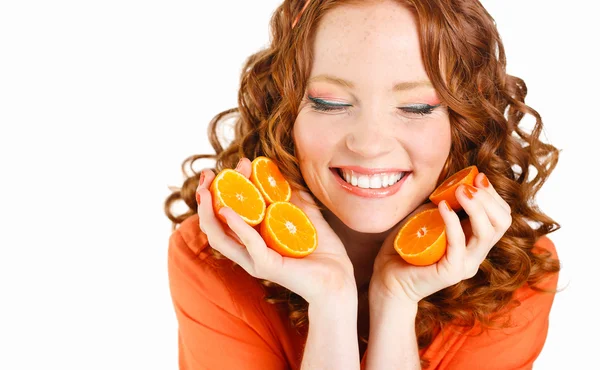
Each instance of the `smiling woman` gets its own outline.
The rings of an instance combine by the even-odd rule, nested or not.
[[[293,129],[295,149],[301,172],[311,176],[304,176],[304,180],[314,196],[322,202],[326,209],[350,229],[362,233],[379,233],[390,229],[425,200],[434,189],[439,175],[450,152],[451,140],[450,123],[446,106],[442,104],[428,76],[422,61],[416,19],[410,11],[392,2],[382,2],[376,6],[357,6],[349,5],[326,14],[316,33],[313,48],[314,60],[306,87],[305,99],[301,102]],[[356,185],[340,186],[331,175],[330,168],[346,170],[346,175],[356,177]],[[371,188],[386,179],[380,177],[381,172],[400,181],[387,192]]]
[[[238,107],[219,113],[210,124],[209,133],[216,155],[195,155],[184,160],[185,167],[202,158],[215,158],[217,167],[194,174],[166,200],[165,209],[174,226],[169,249],[169,275],[173,301],[179,324],[180,368],[243,368],[248,369],[357,368],[509,369],[530,367],[543,347],[559,271],[556,249],[547,234],[561,227],[535,206],[535,196],[558,162],[558,149],[538,140],[543,126],[539,114],[523,102],[527,91],[524,81],[507,73],[504,49],[492,18],[477,0],[290,1],[285,1],[273,14],[271,45],[248,58],[241,79]],[[219,224],[211,206],[209,188],[216,171],[234,167],[246,177],[251,175],[250,160],[260,156],[272,158],[293,188],[292,202],[303,208],[314,224],[319,238],[316,251],[302,260],[283,257],[266,247],[259,234],[230,212],[220,213],[228,224]],[[439,206],[449,240],[446,255],[433,266],[410,266],[394,250],[393,240],[401,226],[414,214],[434,206],[427,199],[440,183],[461,169],[474,165],[480,170],[472,187],[459,186],[455,195],[463,210],[456,214],[442,201]],[[219,124],[229,114],[237,114],[235,139],[224,149],[215,135]],[[191,209],[179,217],[171,212],[171,205],[182,198]],[[536,119],[530,133],[518,125],[527,113]]]

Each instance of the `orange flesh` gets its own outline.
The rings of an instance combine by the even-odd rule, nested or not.
[[[473,165],[465,168],[452,175],[436,188],[429,198],[434,204],[438,205],[443,199],[447,202],[449,206],[456,210],[462,209],[462,207],[458,201],[455,194],[457,188],[462,184],[474,185],[474,180],[479,172],[476,166]]]
[[[472,171],[472,167],[468,167],[463,169],[456,173],[446,180],[444,184],[440,185],[440,187],[433,194],[441,192],[451,187],[456,183],[460,181],[460,179],[464,178],[469,173]]]
[[[437,262],[444,256],[447,246],[447,240],[445,230],[445,225],[437,208],[433,208],[421,212],[411,217],[405,225],[399,231],[394,241],[394,248],[405,261],[410,264],[420,266],[425,266],[433,264]]]
[[[249,220],[255,222],[260,220],[264,216],[265,204],[258,190],[254,185],[241,174],[236,171],[230,170],[224,170],[219,174],[215,180],[215,196],[218,197],[218,202],[225,206],[229,207],[247,221]]]
[[[412,222],[410,222],[401,230],[403,234],[399,237],[402,239],[402,252],[405,254],[417,254],[425,250],[437,240],[445,229],[445,225],[439,212],[431,212],[426,215],[420,217]]]
[[[271,230],[277,240],[291,249],[297,251],[307,251],[313,247],[315,243],[315,233],[314,229],[307,221],[305,216],[299,213],[294,209],[284,204],[279,204],[271,210],[268,221]]]
[[[289,201],[291,194],[291,189],[288,182],[283,176],[274,162],[265,157],[259,157],[253,161],[253,169],[252,167],[254,181],[253,181],[262,192],[266,200],[270,203],[278,201]]]

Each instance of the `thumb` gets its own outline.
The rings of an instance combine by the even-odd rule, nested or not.
[[[312,220],[322,219],[323,217],[321,213],[319,208],[311,195],[305,191],[293,191],[291,197],[290,202],[297,206]]]
[[[247,178],[250,178],[251,174],[252,166],[251,162],[248,158],[244,157],[242,157],[238,163],[235,170],[242,174],[243,175]]]

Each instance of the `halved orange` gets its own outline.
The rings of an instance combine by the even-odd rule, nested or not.
[[[424,266],[433,264],[440,260],[444,255],[447,247],[447,240],[444,222],[438,208],[432,208],[419,213],[411,217],[403,226],[399,231],[394,241],[394,248],[405,261],[413,265]]]
[[[252,169],[250,179],[254,185],[258,188],[268,205],[269,204],[280,201],[288,202],[291,198],[291,187],[280,171],[275,163],[270,159],[263,156],[259,156],[252,161]]]
[[[298,258],[305,257],[315,251],[318,241],[317,232],[314,226],[308,217],[300,208],[289,202],[274,202],[268,206],[264,220],[260,226],[260,233],[267,246],[276,251],[283,256]]]
[[[253,183],[242,174],[237,171],[230,169],[224,169],[216,176],[211,184],[210,189],[213,201],[213,207],[215,214],[222,222],[226,223],[226,219],[218,213],[221,208],[228,207],[234,211],[247,223],[252,226],[256,226],[262,222],[264,218],[266,210],[266,204],[260,192]]]
[[[429,197],[432,202],[437,205],[444,199],[455,211],[461,210],[462,208],[455,195],[456,189],[462,184],[468,184],[474,187],[474,182],[475,178],[479,172],[476,166],[472,165],[461,170],[452,175],[439,185]]]

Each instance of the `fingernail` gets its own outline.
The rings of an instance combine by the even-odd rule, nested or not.
[[[474,195],[477,191],[477,189],[471,185],[465,184],[463,190],[464,194],[470,199],[474,199]]]
[[[448,211],[453,212],[453,209],[452,209],[447,201],[443,201]]]
[[[199,192],[201,188],[201,186],[204,180],[204,171],[202,171],[199,179],[199,183],[197,187],[195,197],[196,195],[196,200],[198,205],[200,205],[201,199]]]
[[[242,168],[241,167],[242,159],[240,159],[237,164],[235,170],[238,171]]]
[[[484,173],[481,180],[481,182],[485,188],[488,188],[490,184],[486,175]]]

